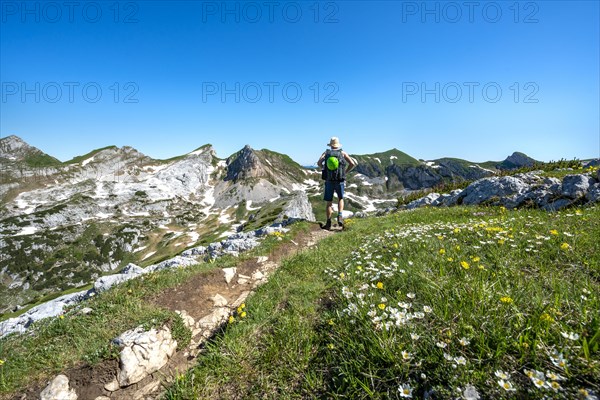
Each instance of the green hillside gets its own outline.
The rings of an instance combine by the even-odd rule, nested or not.
[[[63,164],[59,160],[53,157],[41,152],[32,152],[26,156],[24,160],[27,166],[35,168],[46,167],[57,167]]]
[[[361,164],[365,164],[376,163],[384,168],[392,164],[400,165],[405,166],[410,166],[419,165],[420,161],[403,152],[398,150],[394,148],[385,152],[362,155],[351,155]]]
[[[117,146],[113,145],[109,146],[93,150],[83,155],[74,157],[70,160],[64,162],[65,165],[76,164],[81,162],[87,159],[92,157],[96,154],[104,150],[111,149],[117,149]]]

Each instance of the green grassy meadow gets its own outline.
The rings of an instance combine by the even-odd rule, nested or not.
[[[223,398],[370,398],[502,399],[525,398],[592,398],[599,393],[600,303],[599,299],[600,257],[600,211],[599,207],[550,213],[533,210],[509,211],[502,208],[423,209],[350,222],[349,230],[322,240],[317,249],[288,259],[273,277],[251,297],[223,333],[210,342],[195,368],[179,378],[164,397],[168,399]]]

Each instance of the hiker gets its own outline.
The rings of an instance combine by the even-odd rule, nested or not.
[[[338,199],[338,212],[337,221],[339,226],[343,228],[344,188],[345,175],[357,166],[357,162],[341,149],[342,147],[337,137],[331,137],[330,141],[328,145],[332,149],[327,149],[321,156],[318,162],[318,166],[322,171],[322,177],[325,181],[324,199],[327,203],[326,214],[327,220],[323,228],[326,229],[331,229],[331,219],[333,212],[332,204],[334,191]]]

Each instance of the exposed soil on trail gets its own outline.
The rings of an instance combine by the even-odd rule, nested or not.
[[[161,292],[149,301],[166,309],[174,311],[184,312],[196,321],[211,315],[217,306],[212,299],[218,294],[227,300],[227,307],[235,309],[257,285],[265,282],[270,274],[280,266],[282,260],[314,246],[321,239],[334,233],[321,229],[317,224],[313,224],[308,232],[301,232],[291,241],[282,243],[275,247],[268,256],[256,257],[243,261],[236,265],[236,272],[227,283],[223,269],[216,269],[195,275],[180,285]],[[177,375],[185,371],[194,365],[200,349],[206,339],[200,335],[193,337],[190,348],[178,351],[163,368],[137,383],[111,392],[104,386],[115,380],[119,367],[119,360],[106,360],[94,366],[84,365],[72,368],[63,372],[69,379],[69,386],[75,390],[79,399],[91,400],[110,399],[154,399],[159,396],[160,388],[169,382]],[[47,383],[33,384],[25,391],[8,398],[12,400],[40,399],[40,393]]]
[[[219,270],[215,270],[192,277],[183,284],[165,291],[151,301],[156,304],[173,311],[184,310],[196,320],[208,314],[214,305],[211,297],[218,293],[231,302],[240,296],[243,292],[251,289],[251,285],[245,284],[238,284],[238,278],[227,284],[223,278],[223,272]],[[250,277],[266,264],[270,264],[274,269],[278,267],[283,258],[290,257],[304,249],[313,245],[320,239],[331,233],[321,230],[317,225],[313,225],[310,232],[304,232],[297,235],[291,242],[283,243],[277,247],[268,255],[268,259],[261,262],[256,258],[249,259],[237,265],[237,276],[245,276]]]

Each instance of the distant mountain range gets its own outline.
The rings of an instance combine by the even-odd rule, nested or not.
[[[219,159],[211,145],[204,145],[189,153],[166,160],[155,160],[130,147],[108,146],[62,162],[12,135],[0,140],[0,312],[7,312],[18,306],[57,291],[85,285],[98,276],[121,268],[130,262],[147,266],[200,243],[208,243],[238,230],[253,229],[278,219],[291,218],[314,218],[313,207],[320,216],[323,212],[320,171],[301,166],[286,155],[267,150],[255,150],[247,146],[225,159]],[[451,158],[426,161],[416,159],[396,149],[380,153],[353,156],[360,164],[348,177],[347,189],[348,209],[368,211],[394,204],[399,193],[433,187],[441,183],[473,180],[492,175],[500,169],[509,169],[533,164],[535,160],[517,152],[500,162],[477,163]]]

